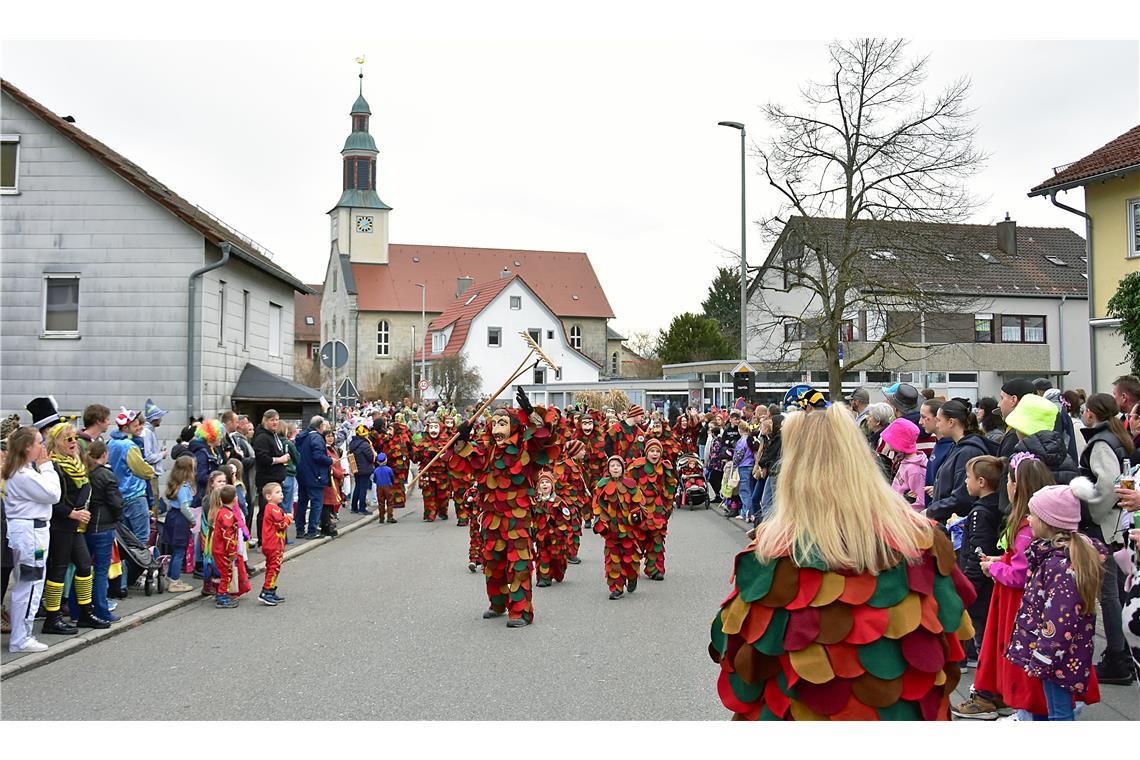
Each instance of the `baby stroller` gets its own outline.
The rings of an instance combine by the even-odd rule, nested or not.
[[[170,560],[170,556],[156,557],[152,549],[142,543],[121,521],[116,526],[115,542],[120,558],[125,561],[128,586],[137,582],[140,576],[146,577],[143,586],[146,597],[150,595],[156,590],[160,593],[164,593],[163,578]],[[152,523],[152,536],[155,530]]]
[[[699,507],[710,509],[710,501],[705,477],[703,464],[698,456],[691,454],[685,454],[678,458],[677,464],[680,480],[677,497],[678,506],[688,507],[692,511]]]

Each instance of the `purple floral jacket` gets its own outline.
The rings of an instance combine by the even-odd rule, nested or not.
[[[1006,658],[1024,669],[1030,676],[1050,681],[1075,694],[1083,694],[1088,688],[1092,663],[1096,614],[1095,610],[1087,611],[1082,608],[1074,577],[1071,572],[1067,545],[1055,546],[1049,540],[1035,539],[1027,550],[1028,574],[1024,593]],[[1098,540],[1082,537],[1077,540],[1089,540],[1104,560],[1108,553],[1107,548]]]

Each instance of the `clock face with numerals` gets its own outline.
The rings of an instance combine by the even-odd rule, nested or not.
[[[373,216],[356,216],[356,228],[357,232],[366,233],[371,233],[373,230]]]

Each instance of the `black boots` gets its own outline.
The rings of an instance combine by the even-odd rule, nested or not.
[[[621,598],[624,594],[624,592],[620,590],[615,590],[610,593],[609,598],[611,600],[616,600]]]
[[[58,611],[53,612],[48,611],[41,631],[43,634],[58,635],[75,635],[79,632],[77,627],[66,622],[63,618],[62,614]]]
[[[489,619],[501,616],[505,614],[505,610],[499,611],[492,609],[488,609],[482,614],[483,619]]]
[[[515,618],[513,619],[509,619],[506,625],[509,628],[515,628],[524,627],[530,624],[528,620],[521,618]]]
[[[552,585],[550,580],[545,578],[540,578],[537,582],[537,587],[549,587]]]
[[[1098,681],[1105,684],[1122,685],[1130,685],[1135,679],[1134,666],[1127,650],[1120,652],[1104,652],[1100,660],[1095,666]]]
[[[627,589],[629,593],[633,593],[636,591],[638,580],[635,576],[627,581]]]
[[[78,619],[76,621],[77,628],[106,629],[111,627],[110,621],[101,618],[95,615],[91,605],[81,605]]]

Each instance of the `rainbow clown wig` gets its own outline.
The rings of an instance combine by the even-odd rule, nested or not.
[[[224,433],[224,428],[218,419],[208,419],[201,423],[195,432],[195,437],[203,441],[210,446],[216,446],[221,443]]]

